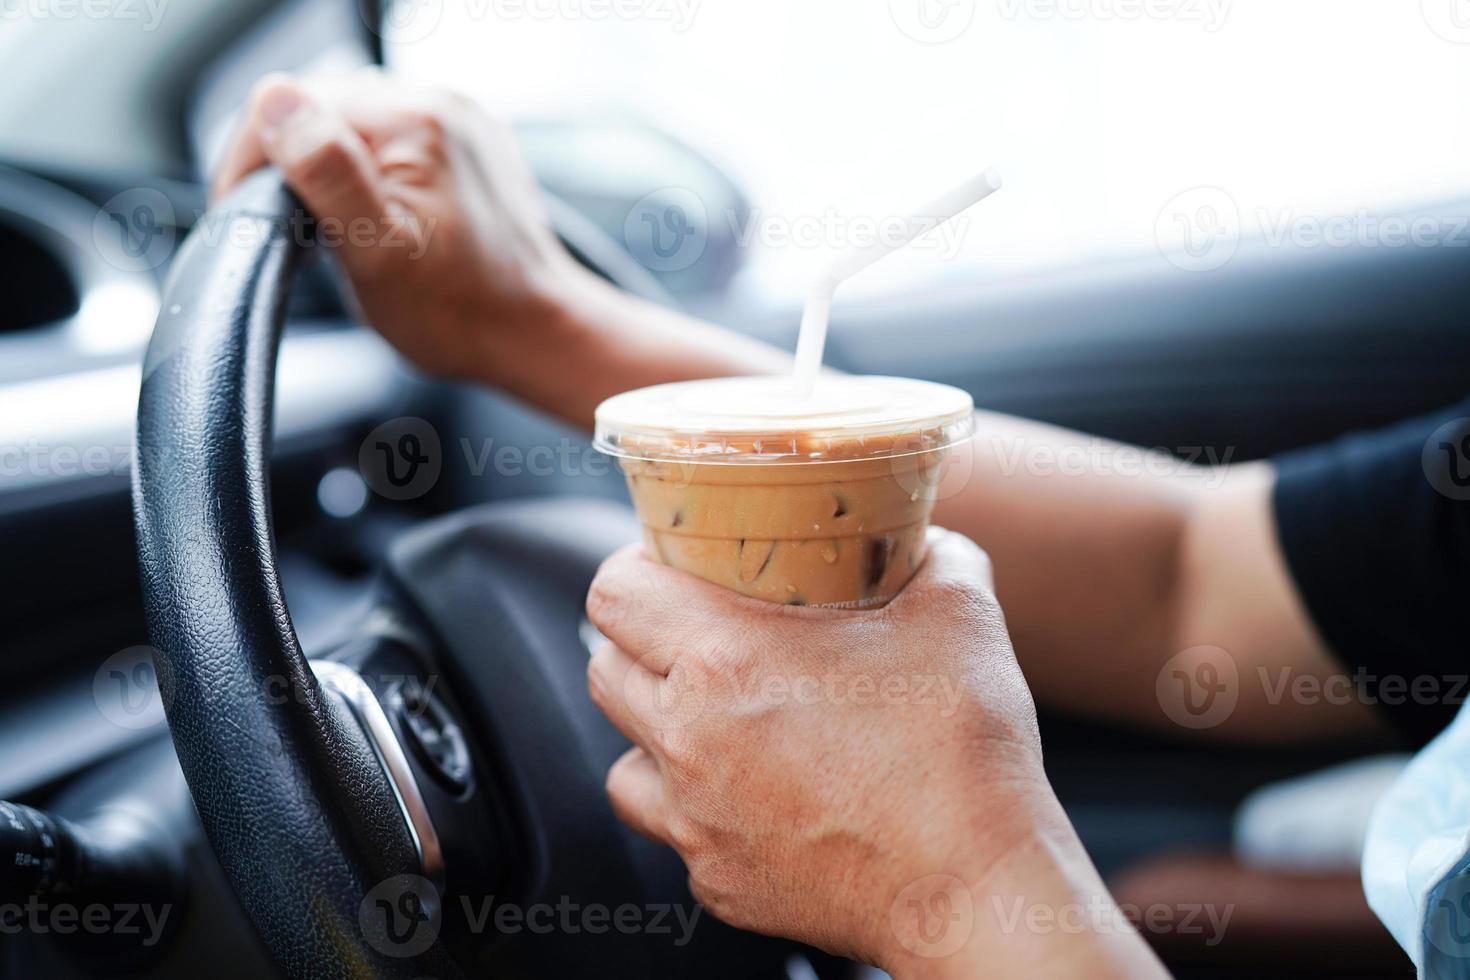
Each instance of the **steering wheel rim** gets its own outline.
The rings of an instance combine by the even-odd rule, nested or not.
[[[170,274],[143,370],[133,462],[133,499],[144,601],[169,726],[181,766],[213,850],[258,934],[288,975],[331,978],[457,975],[446,953],[436,945],[415,956],[387,956],[365,936],[360,919],[364,898],[376,883],[421,870],[413,839],[372,745],[342,702],[322,689],[303,654],[284,601],[277,566],[268,488],[274,370],[290,284],[306,242],[305,210],[269,169],[249,176],[207,218],[211,234],[186,240]]]

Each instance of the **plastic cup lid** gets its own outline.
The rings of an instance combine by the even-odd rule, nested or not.
[[[728,378],[666,384],[632,391],[610,398],[597,408],[594,446],[603,452],[617,457],[726,463],[824,462],[900,455],[944,449],[973,435],[973,401],[966,391],[937,383],[893,377],[829,375],[819,379],[810,397],[798,396],[788,376]]]

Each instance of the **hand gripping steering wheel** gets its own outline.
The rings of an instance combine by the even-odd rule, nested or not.
[[[625,510],[609,505],[536,503],[475,509],[422,525],[395,542],[358,637],[309,662],[296,637],[277,573],[269,478],[273,377],[286,300],[309,220],[276,174],[265,170],[248,178],[202,222],[214,234],[190,236],[174,263],[144,367],[133,472],[134,508],[146,611],[172,738],[207,837],[248,918],[282,970],[294,978],[504,976],[774,976],[788,947],[733,931],[702,915],[689,938],[674,923],[696,913],[678,857],[632,835],[614,819],[602,789],[605,772],[626,745],[586,698],[581,605],[598,561],[636,533]]]

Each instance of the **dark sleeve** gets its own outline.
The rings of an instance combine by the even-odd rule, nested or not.
[[[1470,406],[1469,402],[1376,432],[1348,436],[1326,445],[1285,455],[1275,461],[1278,475],[1274,498],[1277,531],[1291,575],[1319,632],[1353,677],[1353,694],[1377,706],[1406,735],[1421,743],[1429,740],[1450,721],[1465,698],[1470,678],[1470,565]]]

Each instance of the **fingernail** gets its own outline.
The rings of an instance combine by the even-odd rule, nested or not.
[[[262,98],[260,114],[264,128],[271,132],[278,131],[287,120],[298,113],[305,106],[300,91],[285,85],[269,88]]]

